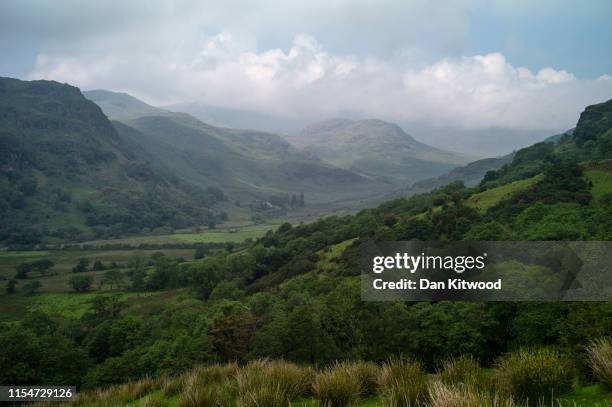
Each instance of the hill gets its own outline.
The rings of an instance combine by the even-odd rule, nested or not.
[[[0,78],[0,206],[0,211],[3,221],[0,227],[0,240],[18,244],[36,243],[45,237],[58,240],[116,236],[128,232],[133,233],[165,226],[176,227],[220,221],[221,213],[211,208],[222,198],[180,180],[167,171],[152,166],[138,153],[137,146],[126,143],[97,105],[86,99],[76,87],[49,81],[26,82],[8,78]]]
[[[419,142],[405,132],[397,125],[379,120],[362,120],[335,119],[307,126],[300,134],[286,136],[290,142],[312,155],[340,167],[366,175],[397,186],[404,186],[420,180],[445,173],[456,166],[468,162],[467,158],[434,148]]]
[[[276,134],[250,130],[228,129],[208,125],[187,114],[172,112],[150,106],[128,95],[106,91],[91,91],[84,94],[100,106],[110,118],[121,122],[119,133],[136,140],[143,150],[157,161],[173,169],[178,176],[202,187],[212,186],[222,188],[233,201],[238,200],[248,205],[258,207],[263,201],[276,206],[289,206],[289,196],[303,193],[309,204],[328,204],[339,200],[354,201],[374,195],[385,187],[357,173],[330,165],[300,151]]]

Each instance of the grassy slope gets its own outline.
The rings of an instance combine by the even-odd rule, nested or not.
[[[606,160],[595,164],[587,166],[587,170],[585,171],[585,175],[593,184],[591,191],[595,200],[600,200],[605,194],[612,194],[612,160]]]
[[[542,179],[541,174],[527,179],[518,181],[517,181],[495,188],[490,189],[473,195],[467,200],[466,205],[473,208],[483,211],[495,205],[504,199],[517,192],[525,189],[533,185],[537,182]]]

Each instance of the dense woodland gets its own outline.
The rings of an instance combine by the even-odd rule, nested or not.
[[[456,302],[382,303],[361,301],[358,273],[359,245],[364,239],[401,240],[612,240],[612,191],[603,190],[586,175],[593,169],[609,174],[612,170],[612,101],[585,109],[574,132],[556,141],[537,144],[517,152],[511,162],[499,170],[488,172],[478,187],[470,188],[455,182],[427,193],[394,200],[352,216],[326,217],[312,223],[296,226],[284,224],[244,249],[211,250],[201,254],[198,260],[187,262],[163,255],[150,259],[150,267],[138,262],[130,265],[128,290],[140,292],[165,290],[169,299],[141,306],[112,295],[97,296],[86,314],[78,318],[35,311],[18,323],[4,324],[0,330],[0,382],[16,384],[50,383],[95,387],[142,377],[177,374],[201,363],[236,361],[240,363],[264,357],[279,358],[303,364],[324,365],[337,360],[364,360],[383,362],[393,356],[405,355],[420,361],[425,370],[432,371],[451,356],[469,355],[485,366],[491,366],[501,354],[523,348],[548,347],[570,358],[582,381],[587,382],[593,378],[587,366],[585,345],[612,332],[612,303],[500,303]],[[488,206],[473,205],[477,198],[506,188],[510,193]]]

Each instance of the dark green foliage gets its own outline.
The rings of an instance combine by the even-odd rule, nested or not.
[[[93,282],[93,276],[74,276],[70,278],[69,283],[71,288],[78,292],[82,292],[89,291]]]
[[[16,292],[16,287],[18,283],[18,281],[14,279],[11,279],[7,281],[6,288],[5,287],[7,295],[8,294],[12,294]]]
[[[72,272],[75,273],[87,272],[89,266],[90,260],[86,258],[80,258],[78,261],[77,265],[72,268]]]
[[[38,334],[25,327],[17,326],[11,326],[0,330],[0,347],[2,351],[0,355],[0,383],[12,383],[18,385],[31,385],[35,383],[53,383],[57,385],[73,385],[81,382],[81,378],[90,365],[88,356],[70,340],[55,329],[44,333]]]
[[[37,292],[42,286],[42,284],[38,281],[30,281],[32,282],[25,283],[22,287],[22,289],[26,294],[31,295]]]
[[[488,210],[488,215],[495,219],[507,222],[515,218],[517,215],[537,202],[545,204],[555,204],[561,202],[574,202],[580,205],[585,205],[589,204],[591,197],[588,183],[582,176],[583,174],[582,169],[578,164],[570,162],[563,162],[551,166],[544,172],[544,178],[535,185],[519,192],[501,202]]]
[[[32,262],[22,263],[15,267],[17,272],[15,278],[22,279],[28,278],[28,273],[36,271],[40,273],[40,275],[47,275],[52,267],[55,266],[53,262],[47,259],[43,259]]]

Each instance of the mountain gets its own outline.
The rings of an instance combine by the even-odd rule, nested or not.
[[[287,201],[289,195],[304,193],[307,201],[312,204],[325,204],[339,200],[357,200],[374,194],[385,186],[354,172],[335,167],[298,150],[278,135],[259,131],[221,128],[204,123],[186,113],[171,112],[150,106],[126,94],[97,90],[83,93],[100,107],[112,119],[121,122],[124,126],[117,126],[120,134],[133,140],[156,162],[162,163],[183,179],[202,187],[220,187],[231,199],[251,204],[259,200]]]
[[[138,150],[138,146],[127,143],[97,105],[86,99],[77,87],[50,81],[35,81],[27,82],[9,78],[0,78],[0,214],[3,220],[0,226],[0,240],[22,244],[39,242],[43,237],[62,239],[81,239],[139,232],[163,226],[179,227],[218,221],[222,215],[211,207],[223,198],[214,191],[207,191],[181,180],[165,169],[150,165]]]
[[[340,118],[314,124],[307,127],[298,134],[287,136],[289,141],[309,154],[338,166],[396,186],[404,186],[423,179],[443,174],[455,167],[468,161],[468,158],[434,148],[419,142],[409,135],[397,125],[379,120],[349,120]]]

